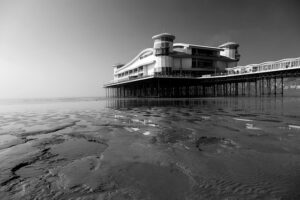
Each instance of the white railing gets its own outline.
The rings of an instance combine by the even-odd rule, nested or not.
[[[278,61],[274,61],[266,62],[258,64],[252,64],[244,66],[240,66],[232,68],[227,68],[228,75],[229,74],[241,74],[257,72],[264,72],[278,70],[282,70],[290,68],[300,67],[300,57],[296,58],[283,59]]]

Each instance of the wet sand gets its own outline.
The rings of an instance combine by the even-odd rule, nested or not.
[[[0,199],[124,199],[264,199],[300,199],[300,128],[299,99],[281,101],[250,99],[198,99],[200,100],[160,101],[125,100],[107,102],[103,100],[94,101],[37,103],[30,105],[8,105],[0,111]]]

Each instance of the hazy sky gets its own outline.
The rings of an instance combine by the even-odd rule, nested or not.
[[[241,58],[240,65],[300,56],[300,0],[174,0],[15,0],[0,0],[0,98],[15,98],[99,96],[104,95],[103,84],[112,79],[112,64],[120,62],[128,62],[143,49],[153,46],[151,36],[163,32],[168,32],[176,35],[176,42],[183,42],[207,45],[218,45],[228,41],[239,42]]]

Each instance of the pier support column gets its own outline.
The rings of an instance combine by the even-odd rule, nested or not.
[[[269,97],[271,94],[271,83],[270,78],[267,78],[267,93]]]
[[[226,95],[227,97],[229,92],[228,91],[228,83],[226,83]]]
[[[241,95],[244,96],[245,94],[245,82],[242,82],[241,85]]]
[[[276,92],[277,88],[276,83],[277,85],[276,81],[276,77],[274,77],[274,94],[276,97],[277,90]]]
[[[157,93],[157,97],[158,97],[162,96],[160,94],[160,90],[159,79],[157,82],[157,88],[156,89]]]
[[[216,85],[214,83],[213,88],[213,96],[216,97]]]
[[[248,86],[248,96],[251,96],[251,82],[249,80],[247,84]]]
[[[284,89],[283,91],[284,88],[283,80],[284,81],[283,76],[282,75],[281,78],[281,93],[282,97],[283,95]]]
[[[255,96],[257,96],[257,79],[255,79]]]
[[[262,93],[261,91],[263,97],[264,95],[264,78],[262,77],[261,81],[261,85],[262,89],[261,87]]]

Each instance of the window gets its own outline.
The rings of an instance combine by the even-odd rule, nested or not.
[[[170,75],[172,71],[172,68],[170,67],[163,67],[162,70],[162,74],[165,75]]]
[[[196,58],[192,58],[192,68],[213,68],[213,62],[212,60],[208,60]]]
[[[285,67],[284,66],[284,64],[282,63],[280,63],[281,68]]]
[[[169,48],[158,48],[160,49],[156,49],[155,55],[157,56],[160,55],[169,55]]]

